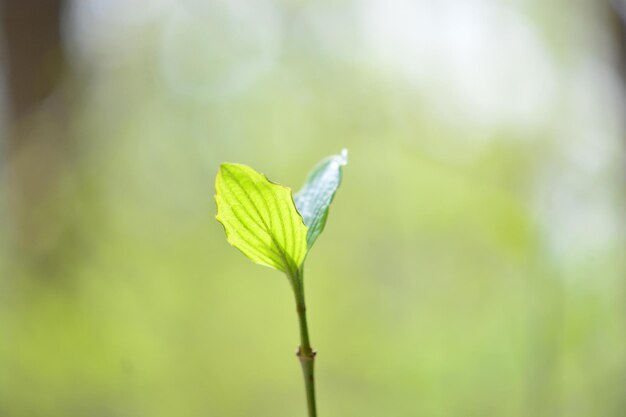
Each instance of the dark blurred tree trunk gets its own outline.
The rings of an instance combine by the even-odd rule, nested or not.
[[[7,188],[3,191],[8,202],[9,220],[3,218],[5,232],[11,241],[10,245],[15,251],[14,261],[23,266],[43,267],[42,271],[50,271],[50,264],[58,261],[55,253],[63,233],[63,227],[54,226],[52,234],[49,226],[55,222],[50,217],[48,208],[50,200],[69,161],[70,143],[67,126],[67,93],[62,87],[66,66],[65,54],[62,45],[62,21],[66,0],[0,0],[1,26],[5,50],[3,64],[6,77],[8,122],[4,147],[5,152],[2,173]]]
[[[2,0],[1,5],[2,26],[7,52],[6,68],[9,100],[9,116],[13,121],[25,115],[53,92],[59,84],[64,63],[63,50],[61,46],[61,23],[64,0]]]
[[[622,0],[613,0],[608,3],[607,13],[608,21],[607,29],[608,28],[616,46],[616,64],[623,86],[626,86],[626,6],[626,2]]]
[[[609,0],[607,10],[607,27],[613,40],[616,47],[616,69],[621,81],[622,97],[626,98],[626,0]],[[621,396],[619,402],[609,409],[611,416],[621,416],[626,415],[626,399]],[[615,386],[626,386],[626,367],[622,368],[613,384]],[[626,301],[626,280],[623,279],[621,289],[620,287],[622,299]],[[626,315],[626,303],[625,301],[623,311]],[[626,177],[626,170],[622,173]],[[626,120],[626,114],[623,119]],[[626,138],[623,139],[626,143]]]

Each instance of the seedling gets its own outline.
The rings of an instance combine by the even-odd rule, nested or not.
[[[309,417],[316,417],[314,366],[316,353],[311,346],[307,324],[303,272],[305,259],[314,242],[324,229],[330,205],[341,182],[343,166],[347,165],[347,151],[343,150],[341,154],[328,157],[319,163],[309,174],[302,189],[293,197],[290,188],[272,182],[264,176],[246,165],[227,163],[221,164],[216,180],[217,219],[224,227],[228,242],[254,262],[284,272],[293,290],[299,322],[301,342],[297,353],[303,372]]]

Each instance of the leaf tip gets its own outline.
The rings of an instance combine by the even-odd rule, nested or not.
[[[347,148],[343,148],[341,151],[341,152],[337,159],[341,166],[346,166],[348,163],[348,150]]]
[[[236,164],[225,162],[223,163],[221,163],[218,170],[218,175],[219,175],[236,165]]]

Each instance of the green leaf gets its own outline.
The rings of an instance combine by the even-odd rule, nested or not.
[[[289,188],[270,182],[266,177],[246,165],[226,163],[221,165],[216,180],[216,199],[218,211],[216,218],[224,226],[228,242],[256,263],[265,265],[293,275],[300,268],[306,256],[307,250],[307,228],[296,208]]]
[[[342,176],[342,167],[347,165],[347,150],[345,149],[338,155],[334,155],[327,158],[322,161],[310,172],[304,185],[300,191],[294,197],[297,208],[308,228],[307,241],[308,248],[312,247],[315,241],[324,229],[327,218],[330,205],[341,182]]]

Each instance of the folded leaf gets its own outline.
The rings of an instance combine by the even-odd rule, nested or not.
[[[296,209],[290,189],[281,185],[270,182],[266,177],[246,165],[226,163],[221,165],[216,180],[216,199],[218,211],[216,218],[224,226],[228,242],[256,263],[264,265],[292,274],[300,268],[306,256],[307,250],[306,236],[307,230],[302,218]]]
[[[294,198],[297,208],[308,228],[307,241],[308,248],[311,248],[316,239],[323,230],[326,222],[330,205],[341,182],[342,176],[342,166],[347,165],[347,150],[343,149],[340,155],[334,155],[323,160],[310,172],[304,185]]]

